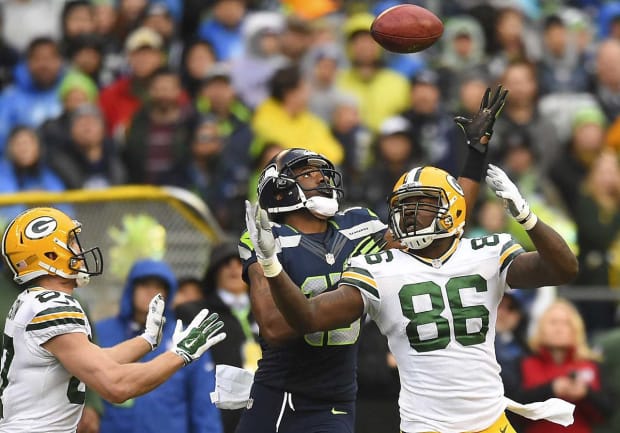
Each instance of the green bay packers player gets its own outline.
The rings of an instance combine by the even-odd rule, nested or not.
[[[269,286],[276,303],[290,325],[299,332],[323,331],[340,328],[366,313],[377,323],[397,361],[401,382],[400,403],[401,431],[409,433],[431,432],[452,433],[470,432],[507,433],[515,432],[504,414],[507,405],[494,352],[494,329],[499,301],[507,287],[530,288],[567,283],[577,275],[578,265],[576,258],[560,235],[533,214],[515,186],[501,169],[491,165],[487,171],[486,182],[505,203],[513,216],[526,230],[538,251],[526,252],[505,233],[471,239],[462,237],[466,214],[466,203],[461,189],[454,178],[442,170],[429,166],[415,168],[403,175],[396,184],[388,202],[390,210],[389,226],[393,234],[405,247],[352,258],[339,283],[338,289],[307,299],[284,271],[270,273]],[[276,249],[267,213],[255,208],[247,219],[253,244],[272,268],[278,268]],[[552,413],[542,413],[543,417],[553,418]]]
[[[0,433],[24,433],[75,432],[84,404],[86,384],[106,399],[116,404],[147,392],[164,382],[176,371],[201,356],[207,349],[225,338],[225,332],[217,333],[223,325],[216,314],[209,315],[207,310],[201,311],[184,331],[177,322],[171,350],[146,363],[132,363],[159,345],[163,323],[164,300],[159,294],[151,301],[144,334],[105,350],[90,342],[91,326],[79,302],[71,296],[75,287],[85,285],[91,276],[102,273],[102,259],[99,247],[83,250],[79,240],[81,224],[55,208],[32,208],[17,216],[5,230],[2,240],[2,255],[16,282],[24,287],[9,312],[5,325],[0,372],[0,394],[1,398]]]

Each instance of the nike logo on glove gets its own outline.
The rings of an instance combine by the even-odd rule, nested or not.
[[[345,415],[349,413],[345,411],[339,411],[334,408],[334,407],[331,409],[331,413],[335,415]],[[504,433],[503,431],[502,433]]]

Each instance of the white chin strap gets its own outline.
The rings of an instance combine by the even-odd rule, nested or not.
[[[304,205],[312,214],[318,218],[322,219],[326,219],[332,217],[337,213],[339,204],[337,200],[333,197],[330,198],[322,196],[315,196],[310,198],[305,201]]]

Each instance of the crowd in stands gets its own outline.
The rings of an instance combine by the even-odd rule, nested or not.
[[[620,2],[599,0],[468,0],[412,2],[432,9],[445,22],[444,34],[436,44],[423,52],[405,55],[386,52],[374,42],[368,28],[376,15],[399,2],[388,0],[67,0],[2,0],[0,10],[0,194],[34,190],[56,191],[101,188],[127,184],[174,185],[193,191],[205,201],[224,230],[235,239],[245,227],[243,200],[255,200],[258,173],[277,151],[301,146],[323,154],[337,165],[344,178],[346,195],[341,206],[364,204],[387,220],[386,198],[399,175],[415,165],[431,164],[458,175],[467,148],[452,117],[476,114],[484,89],[501,84],[510,91],[504,111],[496,122],[487,160],[504,168],[535,211],[554,226],[578,253],[580,272],[575,285],[619,288],[620,282]],[[498,357],[505,367],[504,379],[516,395],[561,396],[578,401],[579,429],[565,431],[586,432],[610,413],[598,364],[601,359],[611,381],[620,365],[598,357],[586,344],[598,346],[613,359],[617,304],[609,300],[578,301],[576,310],[564,303],[553,304],[536,323],[536,343],[530,350],[524,323],[532,305],[531,296],[516,291],[499,311],[509,315],[505,329],[498,324]],[[468,228],[471,235],[508,231],[527,249],[532,246],[524,232],[506,216],[500,204],[483,191]],[[378,366],[376,356],[364,353],[362,344],[360,390],[368,390],[369,400],[359,399],[370,408],[379,386],[387,400],[395,402],[394,371],[386,345]],[[252,342],[256,331],[247,319],[247,306],[234,293],[214,301],[207,295],[221,283],[187,280],[189,298],[207,296],[206,304],[237,305],[245,313],[238,329],[239,340]],[[547,353],[543,348],[552,333],[545,326],[563,320],[572,330],[568,353]],[[25,207],[15,206],[0,208],[0,227]],[[543,365],[557,361],[567,367],[546,370]],[[547,426],[529,427],[526,432],[548,431]],[[370,327],[365,331],[371,340],[377,331]],[[229,266],[230,255],[216,259]]]

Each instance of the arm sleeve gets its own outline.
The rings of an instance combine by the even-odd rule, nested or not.
[[[207,352],[202,356],[198,360],[187,367],[189,371],[186,380],[188,385],[189,413],[191,424],[191,433],[223,433],[223,429],[219,409],[217,409],[210,399],[210,393],[215,390],[215,366],[212,360],[210,353]]]
[[[346,268],[342,274],[339,284],[346,284],[357,288],[362,296],[364,304],[364,313],[369,314],[373,319],[378,314],[381,304],[381,300],[379,295],[378,286],[373,275],[368,270],[355,265],[360,261],[352,258],[351,265]]]
[[[26,326],[26,333],[32,342],[39,346],[56,336],[69,333],[83,333],[90,336],[88,320],[84,312],[79,304],[61,305],[49,302],[43,305],[41,310],[37,313],[34,316]]]
[[[499,235],[499,243],[501,246],[499,250],[499,265],[500,279],[502,286],[506,287],[506,281],[507,271],[510,265],[514,260],[517,257],[525,252],[524,248],[518,243],[508,234],[503,233]]]

